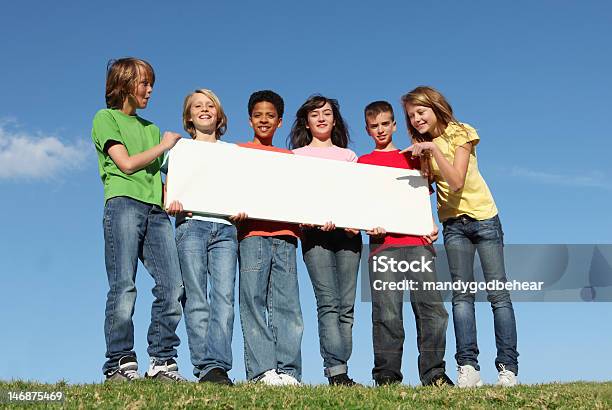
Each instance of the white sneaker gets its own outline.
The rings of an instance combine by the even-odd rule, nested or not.
[[[499,364],[500,369],[498,373],[498,380],[496,386],[508,387],[512,387],[518,385],[518,381],[517,377],[513,371],[507,370],[503,364]]]
[[[480,387],[484,384],[483,383],[480,377],[480,372],[470,365],[457,366],[458,374],[457,387],[461,388]]]
[[[282,380],[283,384],[283,385],[300,386],[301,384],[297,379],[290,375],[285,373],[279,372],[277,372],[278,377]]]
[[[271,369],[267,371],[257,380],[257,381],[269,386],[280,386],[285,385],[285,383],[278,374],[275,369]]]

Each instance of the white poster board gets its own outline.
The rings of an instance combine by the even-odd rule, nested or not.
[[[355,228],[365,230],[380,226],[388,232],[418,235],[428,235],[433,229],[432,215],[427,182],[418,171],[338,161],[239,147],[233,144],[217,144],[182,139],[170,152],[167,195],[167,204],[178,199],[186,210],[227,216],[245,212],[250,218],[322,225],[330,220],[338,227]]]

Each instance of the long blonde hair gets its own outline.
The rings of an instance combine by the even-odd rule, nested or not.
[[[183,106],[183,126],[186,132],[190,134],[192,138],[195,138],[196,134],[195,126],[191,120],[189,120],[190,116],[190,111],[192,104],[192,97],[196,94],[202,94],[209,98],[213,103],[217,111],[216,138],[219,139],[227,131],[227,118],[219,99],[211,90],[205,89],[198,89],[186,96]]]
[[[401,97],[401,100],[409,133],[414,144],[417,142],[431,141],[436,137],[440,136],[451,122],[457,123],[467,134],[467,130],[459,122],[455,117],[451,106],[444,96],[440,92],[433,88],[428,86],[419,86]],[[412,126],[406,105],[430,107],[436,117],[436,125],[433,130],[422,135]],[[430,153],[420,157],[421,163],[421,173],[431,181],[433,179]]]

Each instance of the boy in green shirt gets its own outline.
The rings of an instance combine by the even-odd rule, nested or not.
[[[166,132],[161,140],[159,128],[136,115],[136,110],[146,108],[155,78],[152,67],[145,61],[133,58],[124,58],[111,62],[107,71],[106,94],[107,109],[100,110],[95,116],[93,122],[92,137],[98,156],[99,169],[104,189],[105,204],[103,221],[105,244],[105,260],[109,286],[105,314],[106,362],[103,369],[107,381],[130,381],[140,378],[134,347],[134,331],[132,319],[136,297],[135,278],[138,260],[141,260],[155,281],[153,306],[148,334],[150,365],[145,377],[168,381],[185,381],[178,371],[175,359],[180,341],[175,331],[182,314],[181,302],[183,289],[178,257],[171,224],[167,214],[162,208],[161,155],[181,138],[179,134]]]

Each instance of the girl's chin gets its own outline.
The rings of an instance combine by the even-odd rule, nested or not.
[[[329,134],[325,133],[326,134],[317,134],[313,133],[313,138],[324,141],[330,139],[331,137],[331,131]]]

